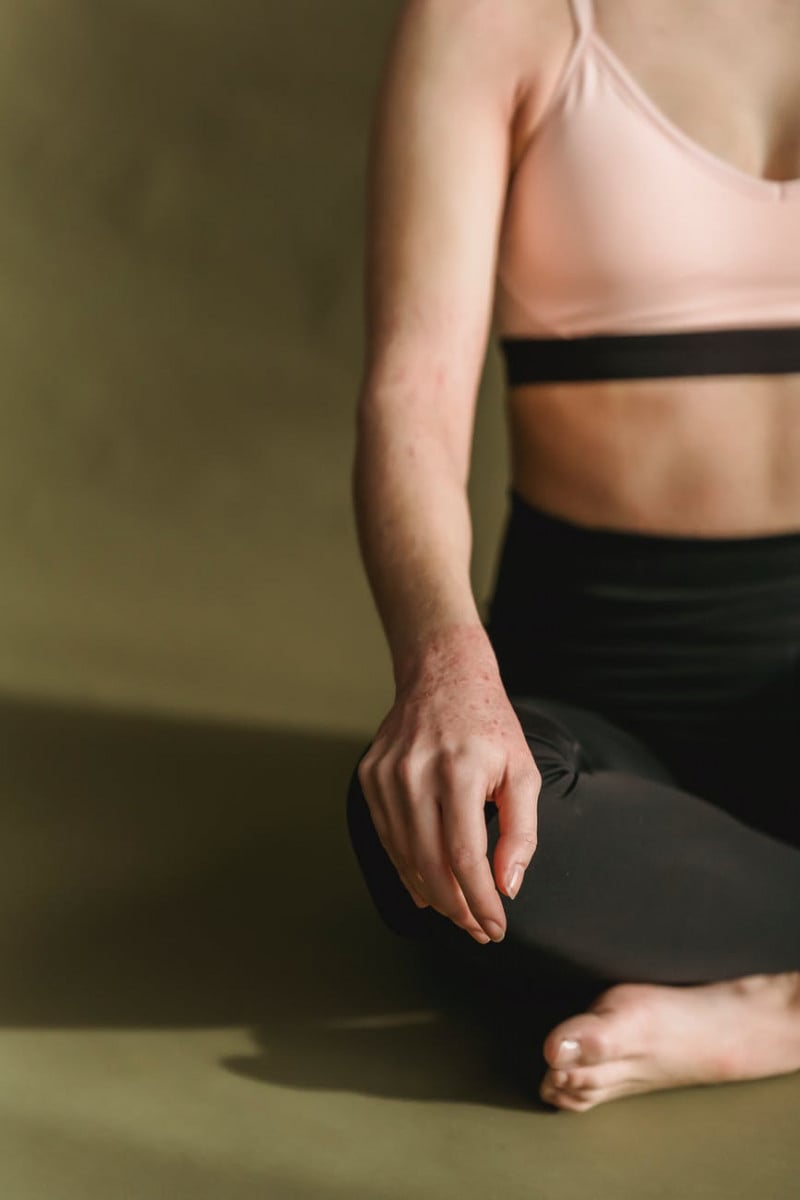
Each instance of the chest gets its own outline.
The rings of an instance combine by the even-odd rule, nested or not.
[[[727,0],[676,1],[642,4],[640,0],[594,0],[591,42],[622,70],[632,88],[690,141],[736,169],[756,179],[783,181],[800,177],[800,6],[792,0],[768,0],[755,6],[733,5]],[[562,21],[555,24],[539,79],[524,89],[513,136],[512,163],[520,162],[550,92],[557,86],[577,34],[567,5],[561,5]]]
[[[710,4],[698,4],[693,38],[688,14],[656,20],[651,6],[637,28],[622,23],[607,36],[603,16],[622,12],[622,1],[598,8],[589,36],[571,47],[552,97],[511,176],[499,252],[495,323],[499,331],[546,336],[707,328],[800,323],[800,66],[789,62],[776,32],[758,36],[752,62],[742,41],[745,30],[720,19],[716,44]],[[800,6],[791,8],[800,46]],[[610,45],[624,27],[626,44]]]

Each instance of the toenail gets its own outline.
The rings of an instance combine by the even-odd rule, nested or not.
[[[562,1087],[567,1083],[568,1076],[566,1071],[556,1071],[553,1075],[553,1081],[556,1087]]]
[[[576,1062],[578,1060],[580,1051],[580,1043],[575,1039],[563,1039],[560,1044],[557,1059],[558,1065],[562,1066],[567,1064]]]

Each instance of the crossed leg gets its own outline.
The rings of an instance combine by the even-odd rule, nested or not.
[[[632,904],[636,937],[626,941],[626,953],[643,934],[649,944],[638,944],[636,961],[618,962],[611,976],[628,981],[601,991],[587,1011],[558,1024],[545,1039],[544,1054],[549,1066],[540,1086],[541,1097],[557,1107],[582,1112],[606,1101],[636,1092],[781,1074],[800,1068],[800,849],[756,830],[666,780],[670,772],[635,739],[610,743],[592,713],[549,704],[551,715],[559,714],[562,732],[583,729],[586,736],[574,737],[572,762],[580,776],[565,775],[572,797],[582,781],[613,787],[603,804],[606,842],[629,858],[639,844],[640,866],[655,883],[656,892],[625,866],[610,884],[611,895]],[[542,701],[522,701],[517,709],[534,753],[544,758],[555,776],[559,755],[543,743]],[[601,941],[606,973],[615,954],[613,933]],[[583,854],[589,853],[590,823],[582,823]],[[638,798],[640,806],[635,821],[624,810]],[[649,822],[645,836],[637,840],[639,821]],[[773,774],[771,783],[764,770],[763,788],[779,786]],[[628,778],[625,786],[613,775],[622,767]],[[595,901],[603,883],[596,878],[593,893]],[[560,806],[555,823],[570,815]],[[671,884],[663,869],[674,872]]]
[[[596,713],[543,696],[512,700],[543,781],[539,798],[539,844],[516,900],[501,897],[508,921],[505,941],[481,947],[434,910],[415,908],[378,840],[354,771],[348,795],[348,821],[352,843],[377,909],[391,929],[406,936],[436,938],[483,968],[536,981],[545,964],[568,977],[607,983],[586,1012],[570,1017],[552,1029],[543,1046],[548,1068],[541,1083],[541,1097],[559,1107],[580,1111],[633,1092],[778,1074],[800,1069],[800,847],[749,825],[678,784],[667,766],[638,739]],[[500,835],[496,807],[488,803],[485,810],[489,860]]]

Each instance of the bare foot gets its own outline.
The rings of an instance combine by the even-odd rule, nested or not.
[[[789,1073],[800,1069],[800,971],[777,975],[754,975],[741,979],[691,987],[627,984],[614,986],[597,997],[588,1011],[556,1025],[544,1042],[544,1056],[549,1065],[540,1087],[541,1099],[560,1108],[582,1112],[608,1100],[658,1089],[750,1079]]]

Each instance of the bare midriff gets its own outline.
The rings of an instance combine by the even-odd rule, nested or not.
[[[588,526],[688,536],[751,536],[800,531],[800,374],[785,375],[705,377],[520,385],[508,389],[507,398],[512,485],[523,498],[552,514]]]

